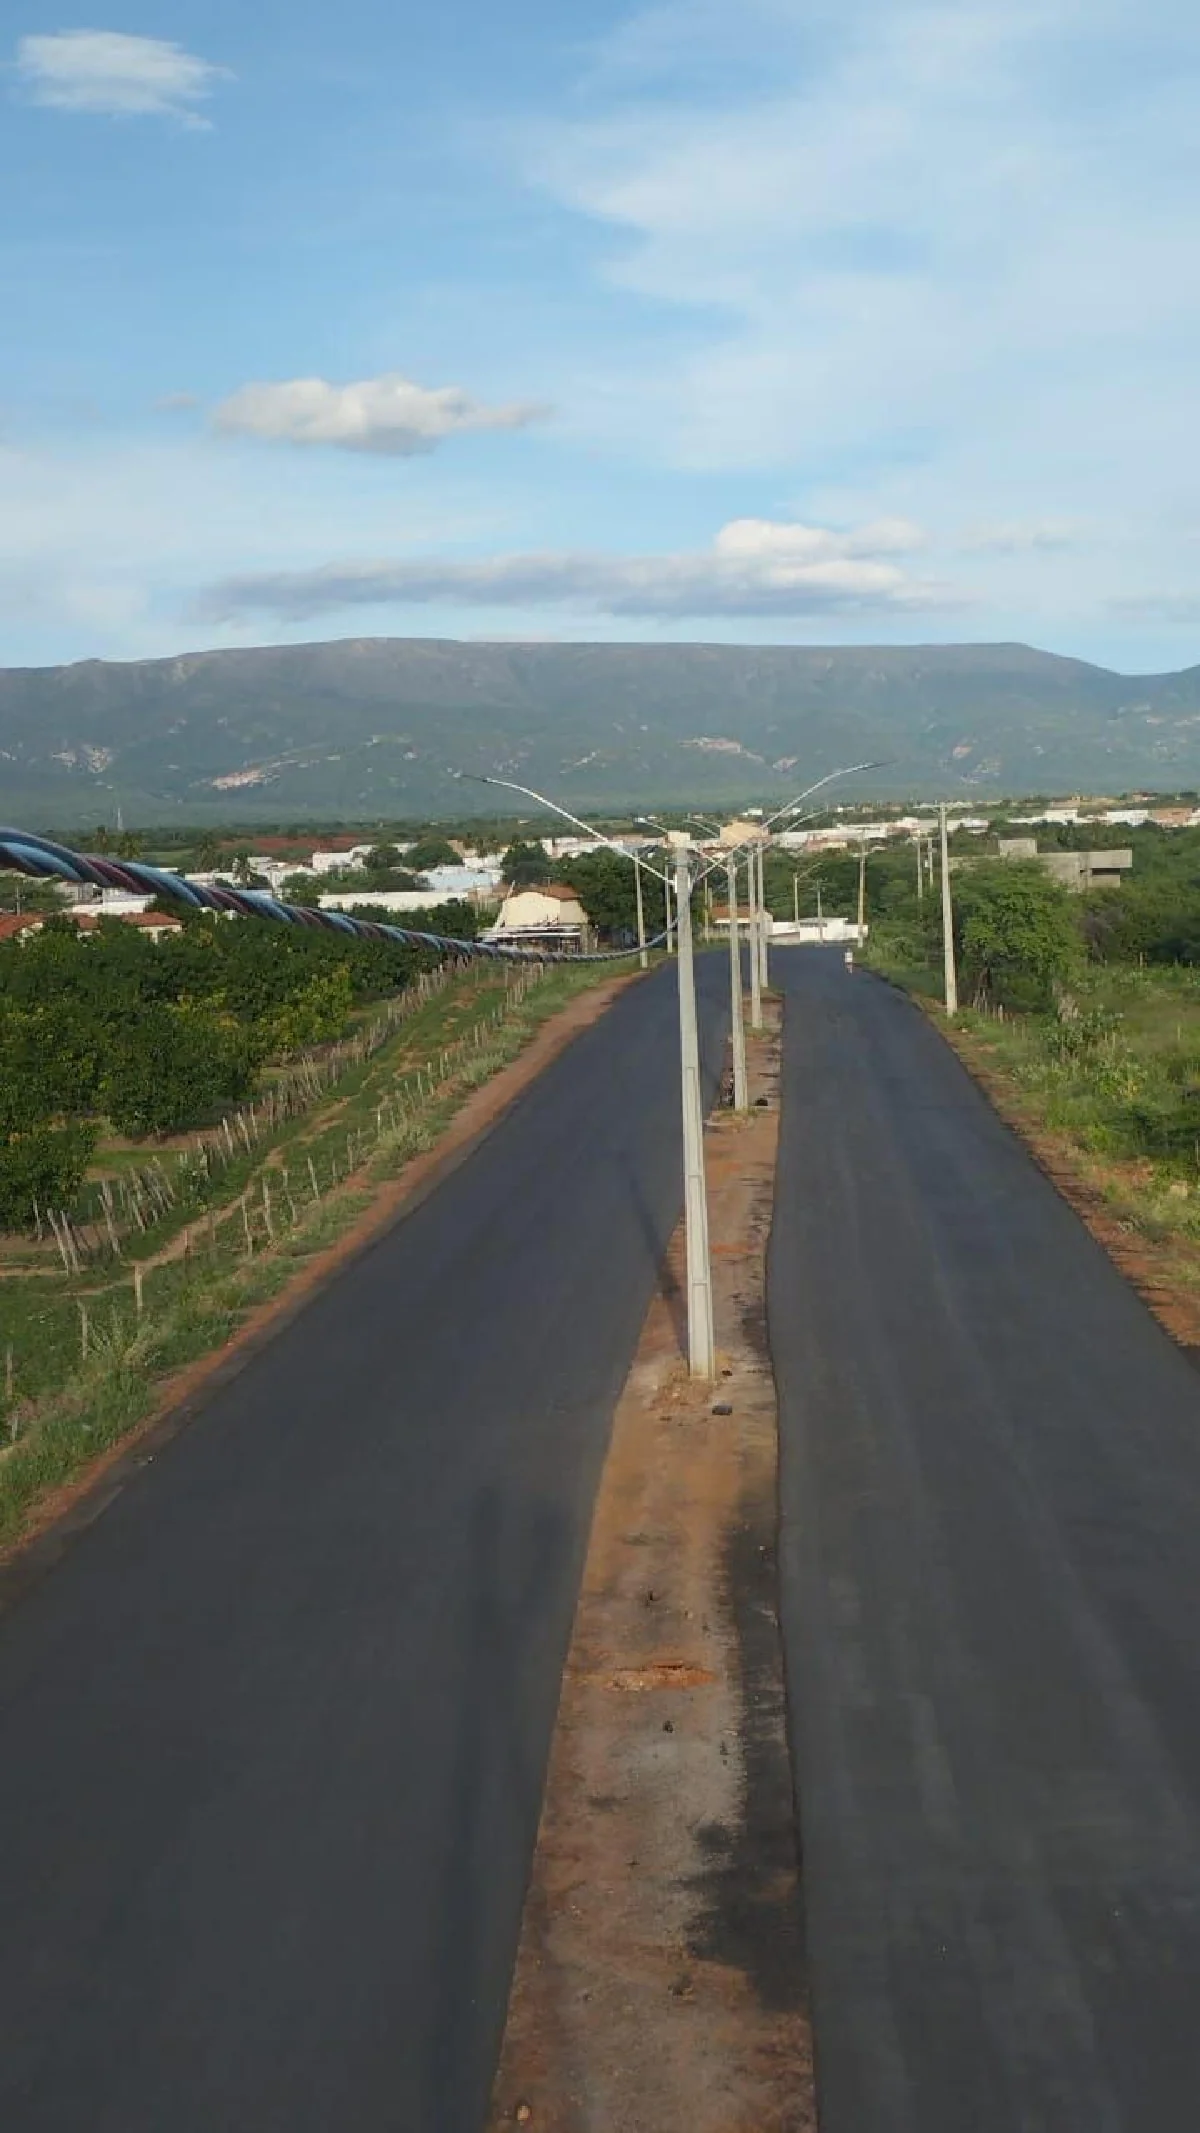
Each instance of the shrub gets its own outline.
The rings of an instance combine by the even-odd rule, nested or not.
[[[1056,991],[1073,975],[1081,956],[1081,936],[1069,893],[1035,864],[1003,863],[961,875],[955,894],[963,987],[981,1005],[996,1003],[1020,1011],[1045,1011],[1052,1006]]]
[[[79,1124],[60,1126],[44,1124],[0,1138],[0,1229],[17,1229],[28,1225],[34,1217],[35,1205],[43,1208],[67,1206],[79,1190],[95,1145],[95,1127]]]

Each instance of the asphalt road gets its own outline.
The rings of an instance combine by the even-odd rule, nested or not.
[[[553,1065],[464,1166],[329,1289],[205,1409],[0,1624],[0,2125],[12,2133],[468,2133],[482,2123],[503,2018],[560,1679],[607,1429],[681,1202],[676,1004],[669,972],[631,989]],[[702,1021],[713,1082],[727,966],[715,957],[703,968]]]
[[[816,951],[776,952],[773,973],[786,990],[785,1082],[778,1198],[770,1264],[770,1326],[781,1399],[783,1615],[803,1846],[823,2133],[1194,2133],[1200,2122],[1200,1381],[914,1008],[884,985]]]

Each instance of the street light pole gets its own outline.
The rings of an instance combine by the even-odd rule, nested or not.
[[[689,864],[686,837],[681,834],[676,847],[676,904],[685,1199],[686,1266],[688,1307],[689,1372],[693,1378],[711,1380],[715,1375],[715,1342],[703,1135],[703,1112],[695,995]]]
[[[944,989],[945,1011],[948,1017],[956,1015],[958,1011],[957,980],[953,928],[952,898],[948,860],[948,834],[946,805],[943,801],[939,808],[942,918],[944,942]]]
[[[760,974],[760,988],[765,991],[769,986],[769,972],[767,926],[767,915],[765,901],[765,838],[758,844],[757,853],[759,940]]]
[[[691,921],[688,840],[682,833],[665,833],[675,850],[677,966],[681,1060],[681,1103],[683,1134],[688,1312],[689,1369],[692,1376],[711,1380],[715,1375],[715,1347],[703,1137],[703,1101],[700,1070]],[[479,776],[478,782],[500,785],[524,794],[627,857],[632,855],[545,796],[509,780]],[[660,877],[667,897],[668,923],[670,911],[669,874]],[[453,772],[460,777],[472,774]]]
[[[865,895],[867,850],[864,837],[860,842],[857,911],[857,945],[860,952],[863,946],[865,929]]]
[[[731,854],[727,860],[730,945],[731,1033],[735,1112],[744,1113],[748,1108],[748,1091],[740,946],[740,928],[738,908],[738,871],[736,857]]]
[[[665,931],[665,951],[669,957],[674,951],[671,898],[670,868],[668,863],[667,871],[661,876],[664,886]],[[639,823],[657,830],[666,846],[670,845],[673,834],[656,818],[639,816],[634,819]]]
[[[757,872],[754,847],[750,848],[747,861],[751,995],[751,1029],[757,1033],[763,1028],[761,959],[759,949],[759,915],[757,905]]]
[[[648,967],[642,882],[642,867],[640,859],[634,854],[636,914],[640,966],[644,972]]]

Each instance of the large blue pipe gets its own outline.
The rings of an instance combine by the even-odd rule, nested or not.
[[[192,907],[226,912],[343,933],[366,939],[388,939],[407,946],[427,947],[460,956],[524,962],[605,962],[626,958],[638,949],[579,955],[471,941],[352,917],[343,912],[288,904],[263,891],[203,886],[184,880],[180,875],[134,860],[81,854],[51,840],[23,830],[0,828],[0,869],[32,876],[173,899]]]

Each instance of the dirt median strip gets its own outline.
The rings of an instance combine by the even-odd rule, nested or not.
[[[614,1423],[569,1654],[490,2124],[580,2133],[807,2133],[815,2124],[798,1864],[777,1610],[776,1402],[765,1334],[764,1283],[778,1132],[778,1010],[771,1005],[772,1028],[751,1046],[752,1096],[768,1100],[742,1120],[721,1112],[706,1132],[720,1374],[716,1389],[691,1383],[682,1364],[682,1236],[676,1235]]]
[[[58,1558],[75,1534],[100,1515],[131,1473],[146,1463],[200,1410],[205,1400],[301,1311],[311,1297],[404,1216],[412,1212],[470,1153],[544,1070],[641,975],[636,971],[605,980],[577,996],[538,1029],[514,1060],[465,1097],[431,1149],[410,1159],[396,1177],[372,1189],[370,1203],[329,1245],[312,1251],[277,1292],[249,1310],[229,1340],[161,1380],[149,1410],[110,1447],[70,1480],[39,1499],[19,1536],[0,1552],[0,1609],[9,1604]]]

